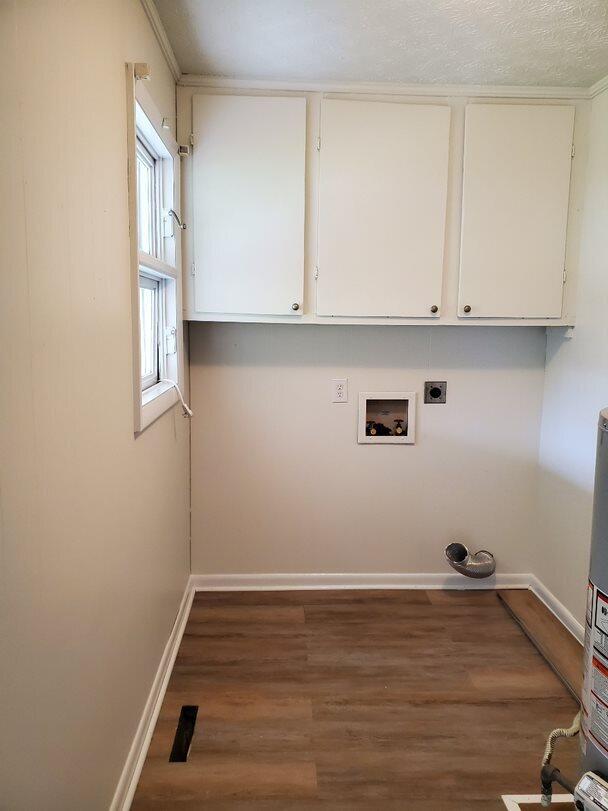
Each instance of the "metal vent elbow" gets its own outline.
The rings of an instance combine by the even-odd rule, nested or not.
[[[447,561],[456,571],[465,576],[478,579],[489,577],[495,572],[496,566],[494,556],[489,552],[485,550],[480,550],[473,554],[470,553],[466,546],[457,542],[448,545],[445,550],[445,556]]]

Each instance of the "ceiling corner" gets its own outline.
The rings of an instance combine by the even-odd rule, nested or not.
[[[167,35],[166,31],[158,13],[154,0],[141,0],[142,5],[150,22],[152,28],[176,83],[180,81],[182,73]]]

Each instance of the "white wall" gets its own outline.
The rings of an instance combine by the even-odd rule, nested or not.
[[[485,547],[496,553],[499,572],[528,572],[535,535],[536,480],[546,334],[542,328],[306,326],[216,324],[191,324],[192,470],[192,568],[195,573],[312,572],[446,572],[443,550],[449,540],[459,539],[475,548]],[[447,405],[420,405],[416,446],[359,446],[356,441],[358,391],[368,390],[423,390],[424,380],[448,380]],[[330,380],[343,377],[349,378],[349,404],[331,404]]]
[[[126,147],[125,61],[149,61],[152,71],[150,90],[162,112],[174,116],[174,83],[138,0],[72,2],[11,0],[0,4],[0,71],[2,114],[0,317],[0,511],[2,599],[0,807],[14,811],[96,811],[109,805],[173,621],[187,577],[188,426],[176,406],[136,440],[133,435]]]
[[[586,193],[578,289],[577,323],[572,340],[564,340],[561,330],[549,333],[540,453],[540,510],[539,541],[533,570],[582,623],[584,612],[589,548],[598,411],[608,405],[608,93],[604,92],[593,100],[592,107]]]

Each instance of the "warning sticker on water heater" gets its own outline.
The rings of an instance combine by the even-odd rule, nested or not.
[[[593,635],[593,645],[596,650],[606,656],[608,656],[608,596],[604,594],[596,587],[595,594],[595,605]]]
[[[608,706],[608,666],[602,662],[598,657],[593,656],[592,664],[591,685],[591,693],[601,700]]]
[[[608,706],[598,698],[596,694],[592,692],[591,697],[591,707],[590,714],[587,720],[589,734],[604,750],[608,750]]]

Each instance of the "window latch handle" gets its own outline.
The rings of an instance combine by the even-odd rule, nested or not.
[[[168,214],[173,217],[177,225],[180,229],[185,230],[187,227],[186,223],[183,223],[177,213],[172,209],[173,208],[169,209]]]

